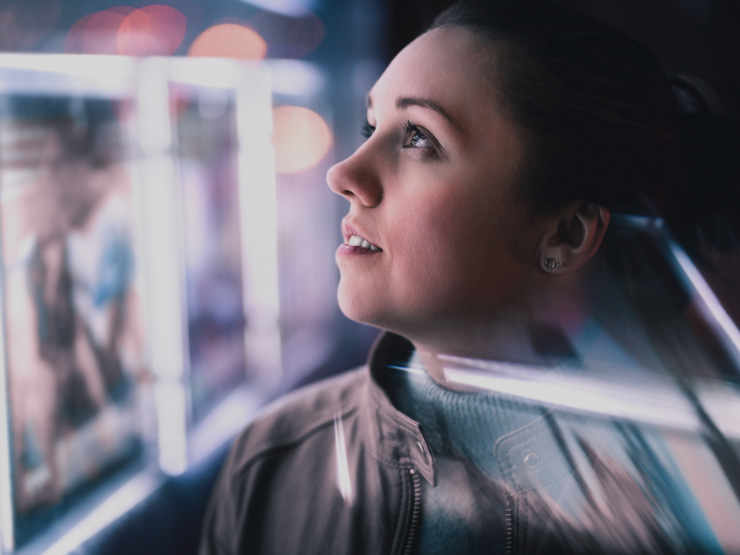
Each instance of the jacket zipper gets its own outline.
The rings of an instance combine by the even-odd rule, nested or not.
[[[413,467],[409,471],[412,479],[413,497],[412,511],[406,546],[404,552],[405,555],[410,555],[414,546],[415,540],[419,525],[421,504],[421,485],[418,473]]]
[[[513,535],[512,512],[511,499],[507,494],[506,505],[506,512],[505,516],[506,526],[506,535],[505,539],[506,545],[505,551],[506,555],[511,555],[512,551]]]

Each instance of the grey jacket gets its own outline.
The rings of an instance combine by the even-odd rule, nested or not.
[[[236,439],[212,496],[203,527],[200,554],[414,554],[422,515],[422,479],[434,486],[437,472],[456,470],[437,465],[418,424],[395,409],[380,385],[385,365],[394,360],[394,353],[410,346],[402,338],[385,333],[375,346],[368,366],[292,393],[271,406]],[[492,448],[503,477],[503,483],[487,484],[471,482],[470,473],[461,473],[460,487],[471,488],[485,500],[470,511],[469,526],[494,528],[502,539],[496,553],[711,553],[722,552],[690,491],[673,478],[676,471],[660,446],[651,445],[660,438],[630,426],[558,415],[550,411],[531,423],[499,439]]]

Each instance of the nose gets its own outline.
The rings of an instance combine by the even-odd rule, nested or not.
[[[379,176],[369,158],[367,143],[348,158],[332,166],[327,173],[327,182],[330,189],[337,194],[342,196],[351,202],[356,202],[367,207],[375,207],[382,201],[382,188]]]

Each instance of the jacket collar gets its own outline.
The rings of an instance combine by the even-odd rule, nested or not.
[[[420,428],[419,424],[394,407],[383,387],[383,378],[389,366],[405,360],[415,347],[405,338],[386,331],[379,336],[370,352],[368,363],[370,374],[365,393],[366,398],[363,407],[370,412],[364,420],[369,423],[370,448],[380,460],[404,468],[415,468],[432,486],[436,484],[434,456]],[[506,483],[514,492],[521,493],[534,489],[549,488],[573,474],[575,465],[589,455],[583,454],[575,460],[563,443],[564,439],[558,425],[557,410],[543,408],[542,416],[500,438],[492,448]]]
[[[416,469],[431,485],[435,485],[435,472],[434,457],[421,431],[419,424],[396,409],[392,404],[382,386],[382,377],[388,365],[395,364],[414,350],[413,345],[404,338],[389,332],[384,332],[379,336],[370,352],[368,363],[370,374],[366,391],[366,400],[365,407],[371,412],[366,420],[369,424],[372,443],[370,448],[375,450],[378,457],[385,462],[396,464],[401,468]]]

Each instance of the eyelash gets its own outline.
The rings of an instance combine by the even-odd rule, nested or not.
[[[414,124],[408,119],[402,126],[407,135],[407,139],[412,140],[417,136],[422,140],[426,141],[430,144],[426,146],[420,147],[405,143],[402,146],[402,148],[429,148],[431,145],[431,141],[429,139],[419,127]]]
[[[408,119],[405,123],[401,125],[405,132],[408,139],[412,139],[418,135],[420,139],[432,143],[426,135],[421,129],[409,120]],[[372,135],[376,128],[366,121],[362,124],[361,134],[365,139],[369,139]],[[431,145],[420,147],[413,146],[412,144],[407,144],[405,141],[401,148],[430,148]]]
[[[375,130],[375,126],[370,125],[369,122],[365,121],[362,126],[361,133],[362,135],[365,139],[369,139]]]

